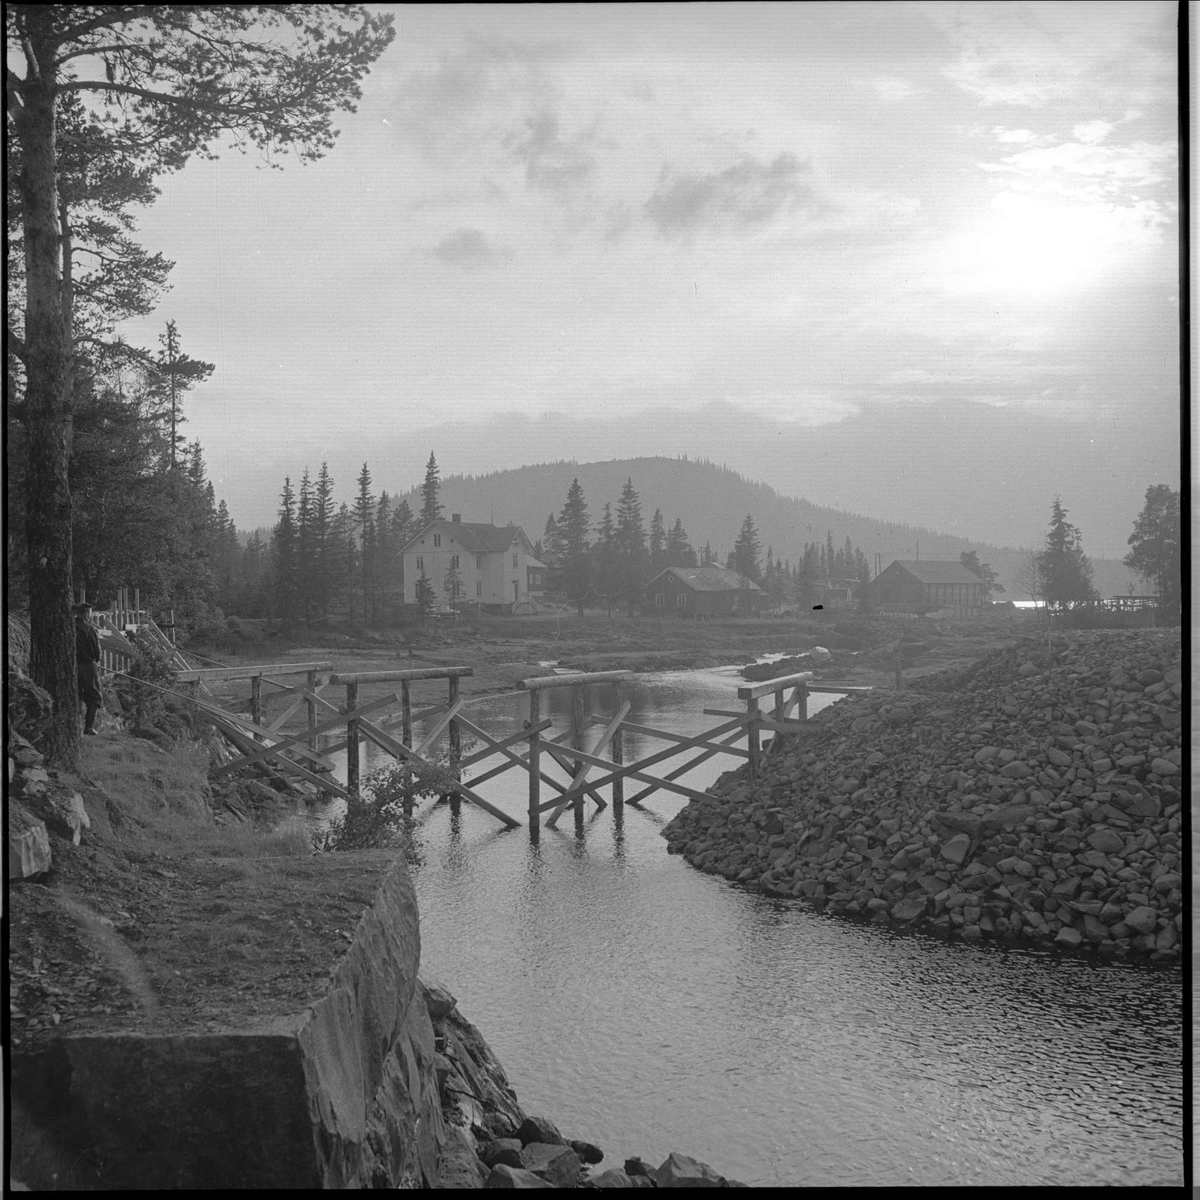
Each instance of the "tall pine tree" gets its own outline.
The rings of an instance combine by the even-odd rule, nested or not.
[[[432,450],[426,468],[425,477],[422,486],[422,506],[419,516],[420,525],[424,526],[430,522],[441,519],[443,511],[439,498],[440,485],[439,468]]]

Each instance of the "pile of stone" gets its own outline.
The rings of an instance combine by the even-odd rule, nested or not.
[[[435,1041],[434,1069],[442,1102],[443,1129],[439,1131],[440,1151],[436,1175],[438,1188],[655,1187],[746,1186],[722,1177],[707,1164],[674,1152],[656,1169],[636,1157],[626,1158],[623,1168],[610,1168],[593,1176],[589,1169],[603,1161],[604,1151],[590,1142],[565,1138],[550,1119],[524,1114],[502,1067],[476,1027],[459,1013],[454,997],[439,983],[422,979],[421,987],[433,1026]]]
[[[10,723],[7,750],[7,793],[9,801],[7,832],[9,877],[14,880],[39,879],[50,870],[52,864],[51,833],[78,846],[83,831],[91,825],[80,793],[63,783],[45,768],[43,755],[23,735],[14,731]]]
[[[1178,958],[1182,926],[1181,791],[1182,665],[1178,630],[1080,632],[1017,643],[961,670],[934,675],[899,693],[878,691],[850,696],[818,714],[813,735],[771,752],[753,782],[745,768],[722,777],[709,800],[690,802],[664,830],[670,848],[699,868],[769,894],[802,898],[817,907],[904,929],[923,929],[970,939],[1011,938],[1162,959]]]

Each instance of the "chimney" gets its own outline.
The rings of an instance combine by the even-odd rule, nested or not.
[[[452,519],[452,523],[461,523],[461,514],[452,514],[451,521]]]

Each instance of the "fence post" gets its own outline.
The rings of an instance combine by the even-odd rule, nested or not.
[[[358,742],[359,732],[358,719],[351,717],[347,723],[347,790],[353,795],[357,796],[359,788],[359,746]],[[353,713],[357,706],[357,694],[358,686],[355,682],[346,684],[346,708],[348,713]]]
[[[257,725],[262,725],[262,704],[261,695],[262,675],[251,676],[251,719]]]
[[[460,757],[460,731],[457,720],[452,719],[449,724],[448,731],[449,755],[449,768],[453,776],[458,779],[460,775],[458,764]],[[459,679],[455,676],[451,676],[448,681],[448,702],[451,709],[459,699]],[[457,814],[461,808],[461,795],[452,789],[448,796],[452,814]]]
[[[541,721],[540,712],[540,689],[532,688],[529,693],[529,727],[531,731],[529,739],[528,769],[529,777],[529,800],[528,805],[530,836],[536,841],[539,835],[540,771],[540,732],[537,728]]]
[[[747,714],[751,719],[747,726],[747,730],[750,779],[756,779],[759,771],[759,702],[757,698],[751,696],[747,701]]]
[[[803,722],[808,720],[808,704],[809,692],[806,684],[802,683],[796,687],[798,719]]]
[[[618,726],[611,739],[610,744],[612,759],[615,765],[619,767],[623,764],[622,728]],[[614,815],[623,812],[624,792],[624,778],[613,780],[612,789],[612,800],[614,807]],[[618,680],[612,683],[614,712],[619,712],[622,704],[622,683]]]
[[[572,745],[576,748],[582,750],[584,745],[586,708],[584,685],[575,685],[571,690],[572,720]],[[577,795],[574,806],[577,819],[582,819],[584,811],[584,794],[582,790]],[[583,765],[579,760],[572,760],[574,771],[578,771]]]

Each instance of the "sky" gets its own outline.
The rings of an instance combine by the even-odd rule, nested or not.
[[[950,487],[967,525],[994,542],[1035,545],[1058,487],[1091,552],[1121,555],[1147,485],[1179,482],[1179,290],[1176,6],[1140,3],[728,4],[369,6],[396,12],[398,36],[367,78],[358,112],[341,116],[337,146],[320,162],[275,171],[233,151],[160,180],[161,198],[139,218],[140,241],[175,261],[171,290],[155,315],[123,327],[130,340],[155,346],[164,321],[176,319],[185,352],[217,364],[212,380],[187,398],[188,435],[201,440],[214,484],[242,528],[272,522],[283,480],[327,459],[345,499],[364,460],[378,488],[401,491],[419,482],[432,449],[444,474],[478,473],[531,462],[665,453],[709,457],[786,493],[897,521],[937,521]],[[971,462],[1003,462],[1005,497],[971,496]],[[851,456],[840,470],[790,470],[808,448],[836,444]],[[874,469],[882,443],[904,467]],[[1045,449],[1051,435],[1062,443],[1061,476]],[[930,419],[968,438],[929,438]]]

